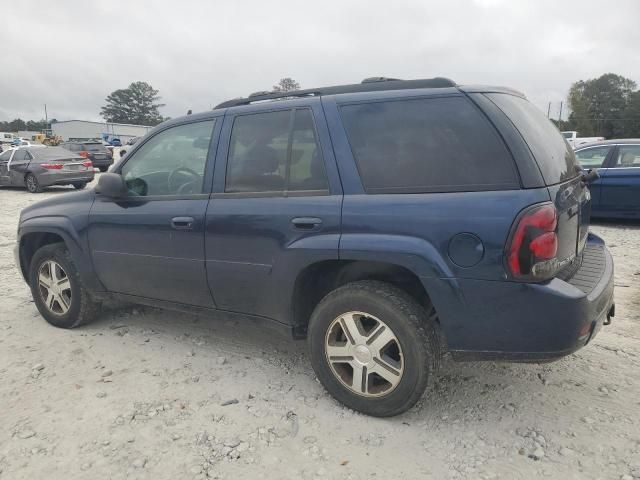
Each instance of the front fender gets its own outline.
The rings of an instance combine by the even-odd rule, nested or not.
[[[29,266],[26,261],[24,248],[25,244],[24,240],[27,235],[36,233],[41,234],[45,233],[54,234],[62,238],[85,285],[90,291],[102,291],[106,290],[96,276],[90,256],[88,246],[72,223],[70,218],[63,216],[44,216],[42,217],[32,217],[25,220],[20,224],[18,232],[19,258],[21,270],[26,281],[28,281],[28,274]]]

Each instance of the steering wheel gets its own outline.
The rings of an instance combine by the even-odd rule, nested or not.
[[[179,167],[170,173],[167,179],[167,183],[169,192],[173,192],[175,190],[174,186],[175,181],[178,175],[186,175],[192,178],[175,186],[177,189],[177,194],[181,194],[185,193],[186,187],[190,186],[194,183],[200,181],[201,177],[198,173],[193,170],[186,167]]]

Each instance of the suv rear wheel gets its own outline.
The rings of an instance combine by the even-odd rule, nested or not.
[[[34,301],[40,313],[49,324],[62,328],[74,328],[90,321],[96,316],[99,306],[90,296],[82,281],[67,249],[63,243],[44,245],[35,253],[31,262],[29,274],[30,285]]]
[[[334,397],[350,408],[371,415],[383,417],[402,413],[414,405],[422,395],[438,368],[440,359],[440,346],[433,318],[429,317],[426,310],[404,291],[387,283],[375,281],[360,281],[345,285],[330,293],[318,305],[311,316],[308,339],[313,367],[320,381]]]

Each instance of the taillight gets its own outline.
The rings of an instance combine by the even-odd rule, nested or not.
[[[89,158],[89,152],[87,151],[82,151],[78,152],[78,155],[82,156],[84,158]]]
[[[89,168],[93,166],[92,161],[88,160],[87,161],[83,161],[82,163],[85,167]]]
[[[557,231],[557,212],[555,206],[549,202],[528,208],[520,214],[512,230],[506,250],[506,261],[509,272],[514,278],[525,280],[542,280],[550,278],[557,273],[558,265],[556,258],[558,244]]]
[[[43,163],[39,166],[48,170],[59,170],[63,168],[63,164],[51,163]]]

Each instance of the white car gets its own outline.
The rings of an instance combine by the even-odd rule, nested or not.
[[[563,131],[562,134],[567,141],[573,149],[575,149],[582,145],[590,143],[597,142],[605,140],[605,137],[578,137],[578,131]]]

